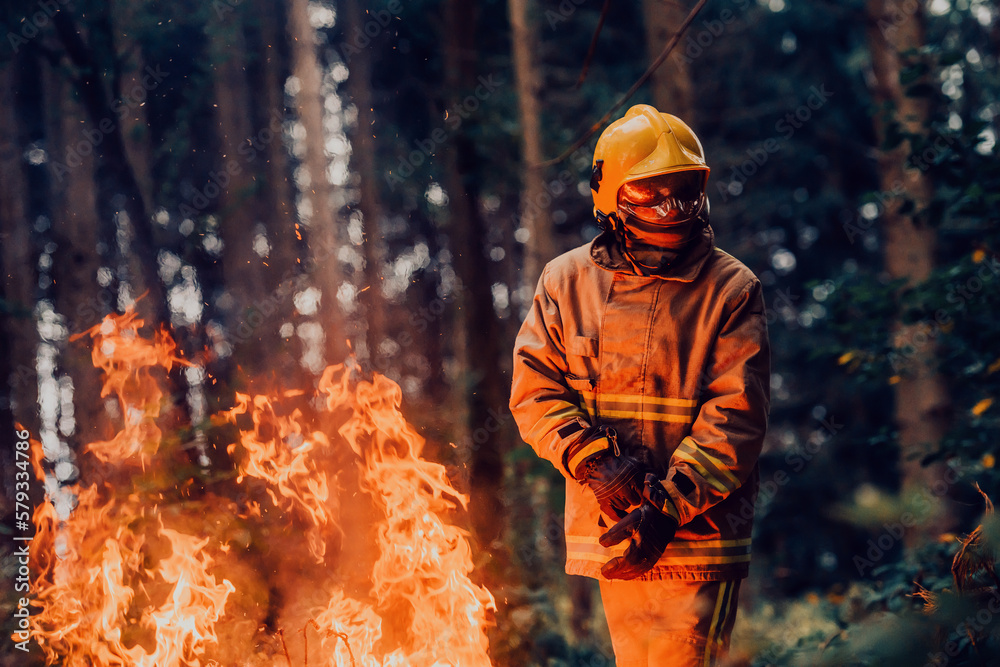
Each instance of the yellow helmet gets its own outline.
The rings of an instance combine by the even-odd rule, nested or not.
[[[673,115],[658,112],[653,106],[641,104],[631,107],[623,117],[612,123],[604,130],[595,147],[591,185],[595,214],[600,222],[607,224],[608,220],[617,209],[619,189],[628,182],[674,172],[699,170],[704,172],[702,191],[707,183],[709,170],[701,143],[689,126]]]

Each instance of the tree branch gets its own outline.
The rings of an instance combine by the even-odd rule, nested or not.
[[[588,141],[610,118],[651,76],[666,59],[679,41],[683,34],[708,0],[700,0],[695,6],[682,23],[680,27],[667,43],[663,50],[646,71],[618,101],[586,132],[561,154],[557,157],[532,166],[534,168],[545,168],[560,163]]]
[[[595,52],[598,39],[610,8],[611,0],[605,0],[598,23],[593,36],[578,79],[574,87],[575,89],[579,89],[582,85],[586,77]]]

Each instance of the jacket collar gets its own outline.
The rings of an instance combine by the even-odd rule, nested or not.
[[[699,237],[695,242],[682,256],[663,273],[650,276],[668,280],[676,280],[682,282],[691,282],[696,278],[714,248],[714,231],[707,222]],[[590,242],[590,256],[597,266],[610,271],[634,274],[633,268],[621,252],[613,231],[605,230]]]

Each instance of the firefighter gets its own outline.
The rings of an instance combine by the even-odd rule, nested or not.
[[[593,241],[559,256],[545,266],[528,313],[516,339],[510,405],[523,439],[566,477],[566,573],[598,578],[618,667],[713,665],[726,650],[735,618],[740,582],[748,573],[753,509],[758,487],[758,459],[765,433],[769,403],[769,350],[761,283],[743,263],[715,246],[705,189],[709,172],[700,141],[684,121],[646,105],[634,106],[604,130],[595,148],[591,185],[595,214],[603,230]]]

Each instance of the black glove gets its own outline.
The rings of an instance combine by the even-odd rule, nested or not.
[[[635,579],[649,572],[655,565],[676,533],[678,522],[669,515],[661,512],[647,500],[612,527],[600,537],[600,544],[607,548],[630,538],[630,543],[623,556],[613,558],[602,567],[602,574],[609,579]]]
[[[617,436],[614,429],[599,427],[580,440],[571,450],[587,456],[572,471],[575,478],[582,483],[586,483],[595,495],[602,512],[612,519],[620,519],[626,515],[630,507],[638,505],[643,501],[643,488],[646,471],[645,465],[634,457],[621,454],[617,442]],[[590,450],[597,450],[592,454],[586,455]]]
[[[643,502],[643,482],[645,475],[644,465],[636,458],[626,455],[615,456],[609,452],[597,456],[587,463],[582,478],[595,495],[603,513],[615,520],[626,516],[630,508]]]

